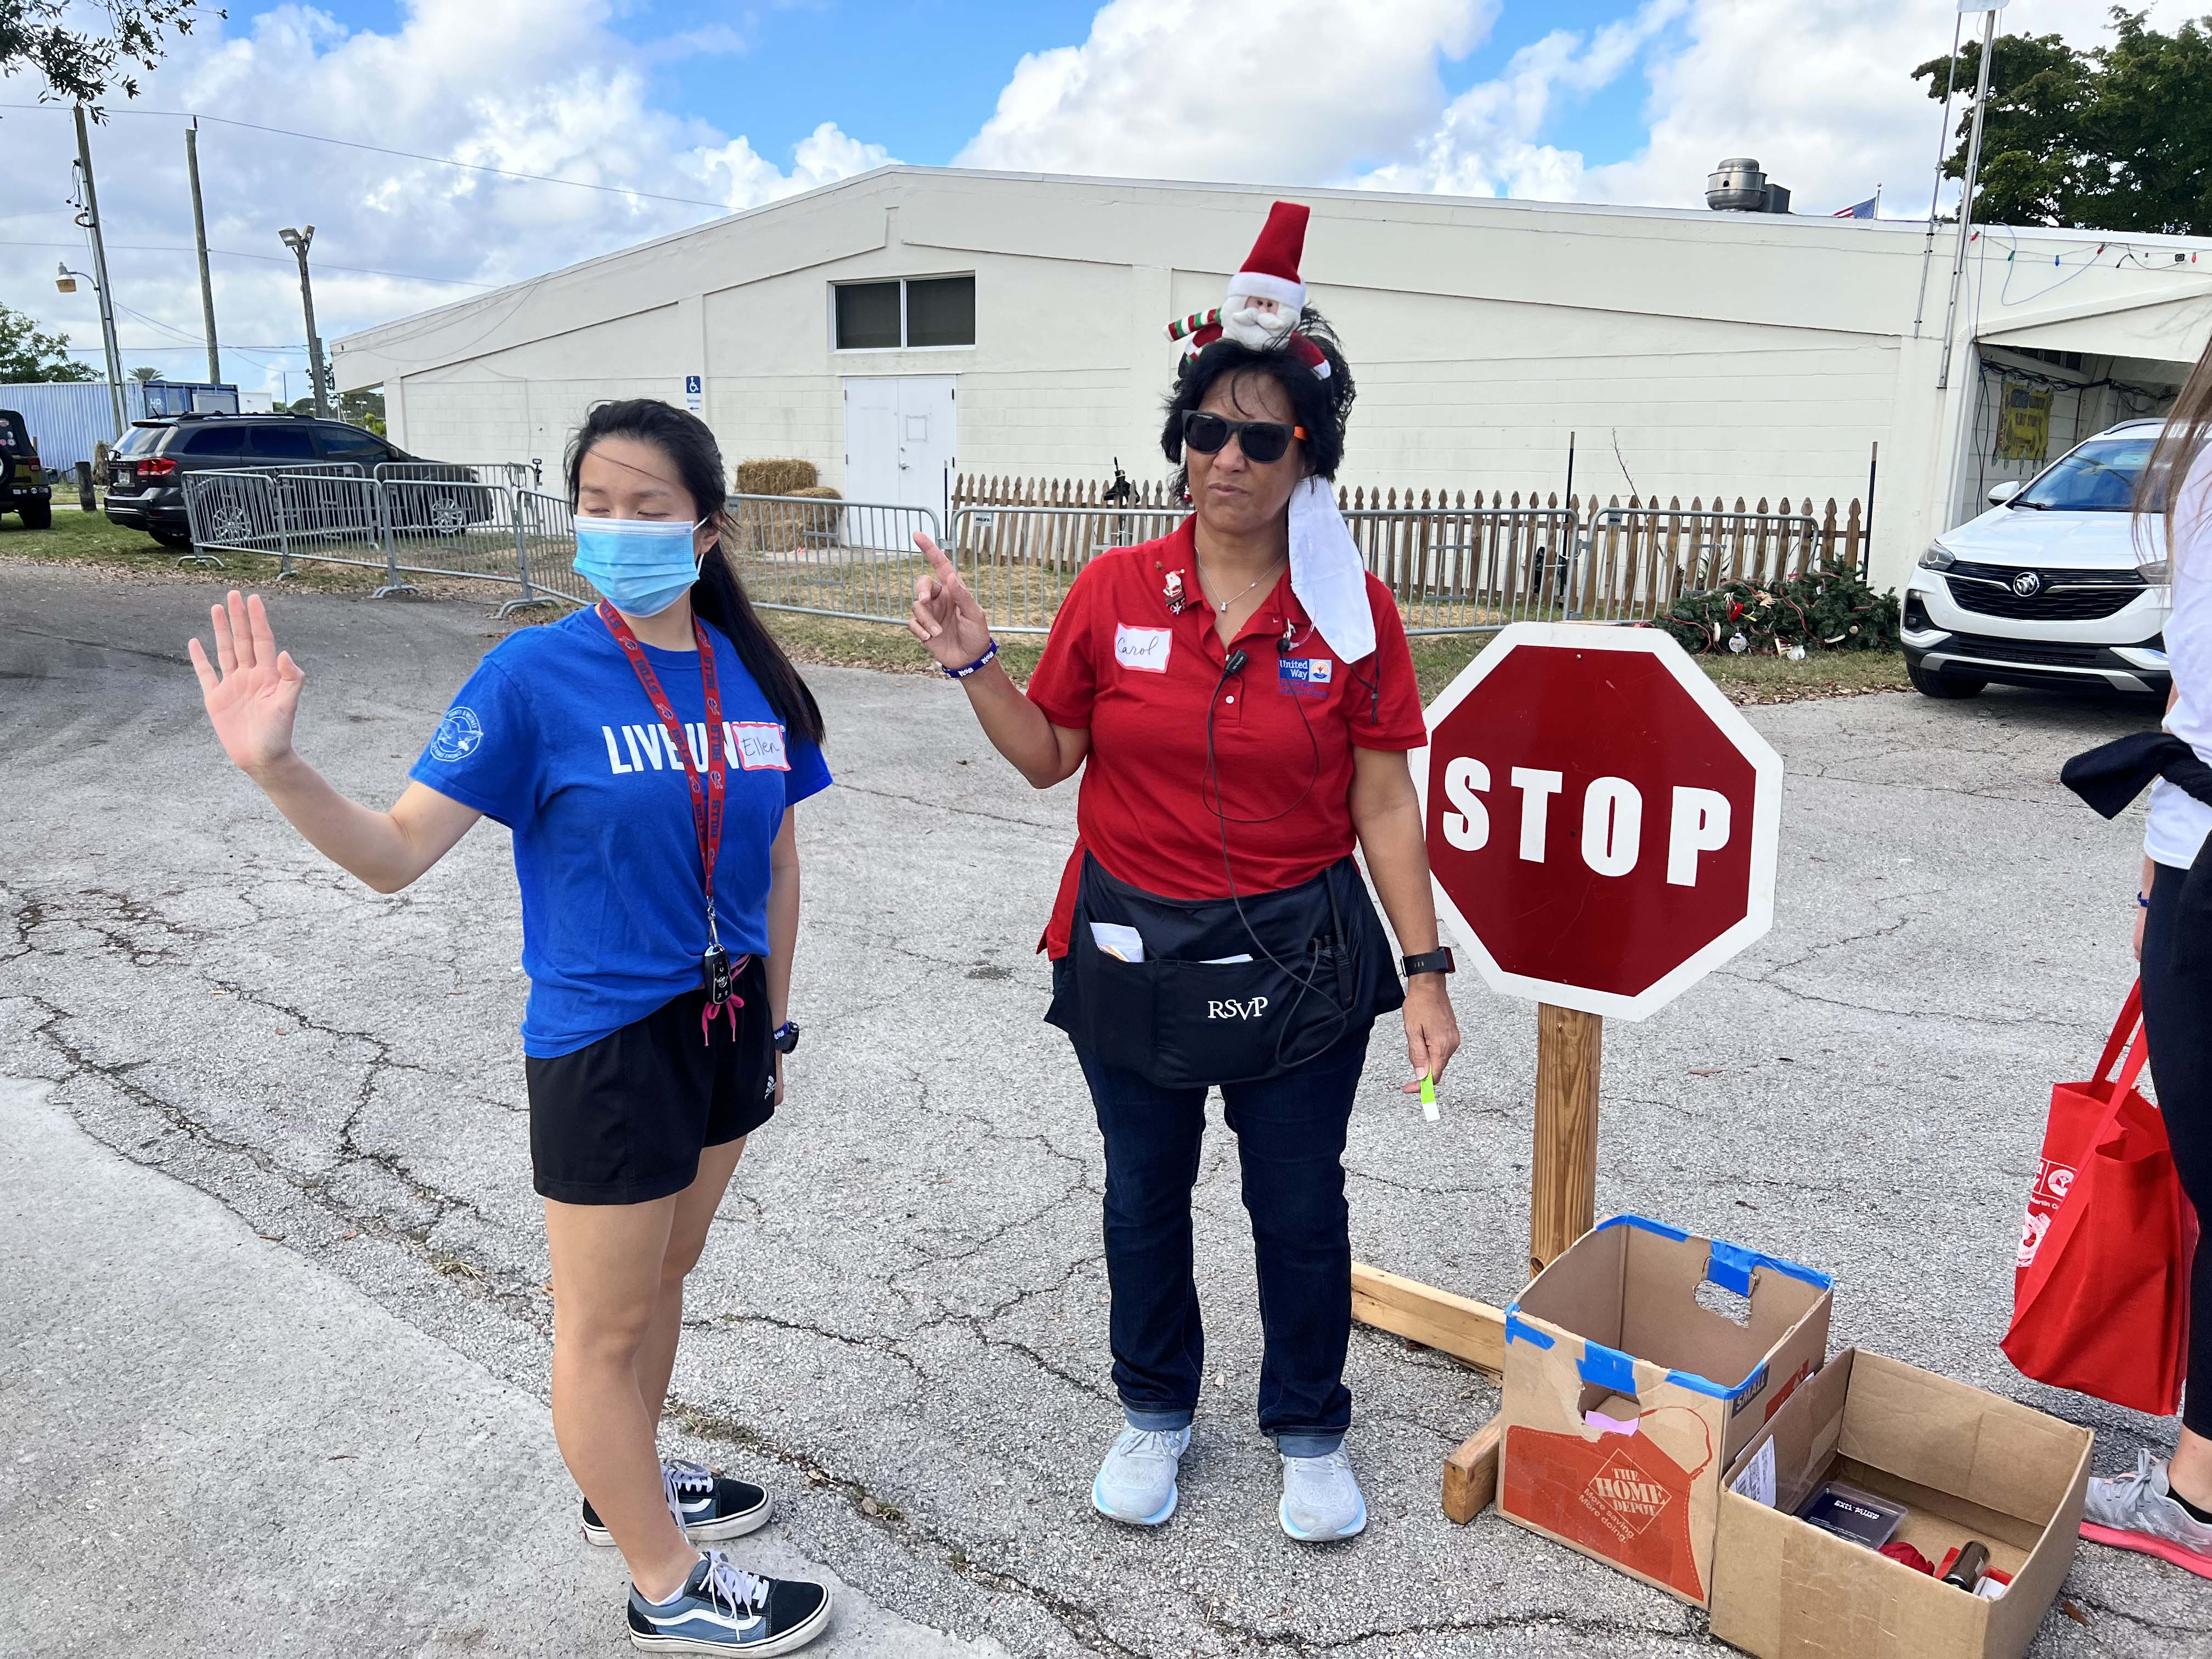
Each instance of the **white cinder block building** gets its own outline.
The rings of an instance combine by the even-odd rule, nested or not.
[[[394,439],[431,458],[555,462],[585,407],[610,396],[689,398],[732,457],[807,457],[851,499],[941,506],[952,473],[1106,479],[1116,458],[1138,479],[1162,475],[1158,410],[1173,370],[1165,322],[1218,303],[1277,194],[1311,204],[1303,275],[1342,337],[1360,389],[1342,481],[1413,489],[1560,491],[1573,433],[1577,494],[1864,498],[1875,445],[1875,574],[1898,584],[1930,534],[1978,511],[1984,492],[2118,418],[2162,409],[2212,333],[2212,242],[1994,227],[1972,243],[1948,385],[1939,386],[1954,233],[1895,222],[1012,174],[897,166],[885,168],[335,342],[340,386],[383,389]]]

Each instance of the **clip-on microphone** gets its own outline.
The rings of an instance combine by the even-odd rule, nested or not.
[[[1247,653],[1239,647],[1230,653],[1224,664],[1224,676],[1232,675],[1242,672],[1249,661]]]

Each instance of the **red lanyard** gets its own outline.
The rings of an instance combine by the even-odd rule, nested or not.
[[[721,834],[725,791],[722,726],[714,655],[706,628],[695,615],[693,623],[698,651],[708,726],[707,780],[703,787],[693,759],[688,738],[640,643],[627,623],[611,605],[603,599],[596,609],[624,651],[669,737],[689,782],[696,837],[701,855],[710,946],[719,949],[713,883]]]

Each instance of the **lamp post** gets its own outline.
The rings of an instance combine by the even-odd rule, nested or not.
[[[280,239],[294,253],[298,261],[315,412],[319,418],[330,419],[321,347],[316,328],[307,257],[315,227],[310,222],[303,231],[288,227],[280,231]]]
[[[91,283],[100,301],[103,325],[104,351],[112,414],[118,437],[129,427],[119,368],[119,360],[111,325],[106,286],[89,274],[73,270],[64,263],[58,264],[57,290],[64,295],[75,294],[79,280]]]
[[[103,229],[98,208],[85,110],[80,104],[74,112],[78,149],[77,164],[82,191],[82,209],[77,222],[89,232],[95,272],[112,414],[118,442],[128,424],[104,243]]]

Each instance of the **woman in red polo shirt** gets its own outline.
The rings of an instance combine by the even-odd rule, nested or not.
[[[1104,1218],[1115,1382],[1127,1419],[1094,1481],[1093,1504],[1111,1519],[1157,1526],[1171,1514],[1203,1366],[1190,1212],[1209,1085],[1221,1087],[1254,1231],[1265,1343],[1258,1419],[1283,1458],[1282,1527],[1300,1540],[1347,1538],[1365,1526],[1365,1506],[1343,1448],[1352,1401],[1341,1377],[1349,1335],[1351,1262],[1341,1156],[1372,1018],[1401,1006],[1413,1071],[1437,1078],[1460,1043],[1439,951],[1419,807],[1405,755],[1427,740],[1412,661],[1392,595],[1364,570],[1330,494],[1354,389],[1332,335],[1304,305],[1295,273],[1306,210],[1279,204],[1222,319],[1202,318],[1167,412],[1164,451],[1185,467],[1194,514],[1165,538],[1095,557],[1069,589],[1026,695],[995,662],[988,618],[941,550],[921,538],[933,574],[919,580],[911,628],[946,673],[959,678],[992,743],[1038,788],[1084,771],[1074,848],[1046,934],[1055,989],[1048,1019],[1070,1033],[1093,1096],[1108,1162]],[[1352,854],[1355,841],[1407,957],[1404,988]]]

